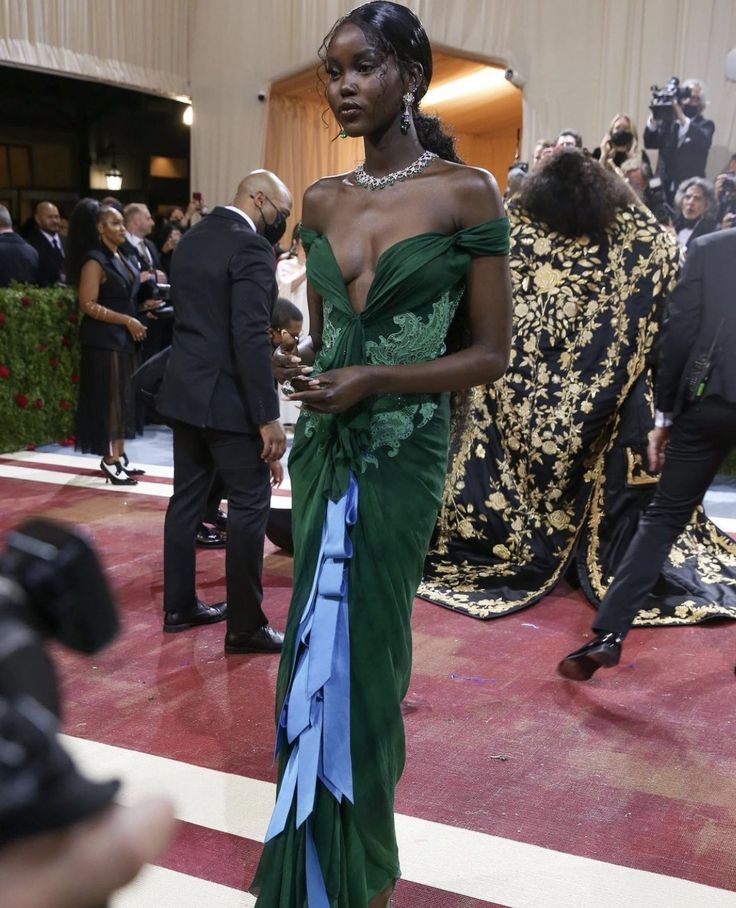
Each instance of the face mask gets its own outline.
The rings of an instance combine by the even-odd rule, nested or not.
[[[698,105],[692,104],[685,104],[682,108],[683,112],[687,118],[691,118],[695,117],[699,112],[700,109]]]
[[[263,236],[268,241],[270,245],[275,246],[284,234],[286,226],[286,218],[280,210],[266,197],[267,202],[277,211],[275,220],[270,224],[267,223],[263,214],[263,206],[259,209],[264,222]]]
[[[625,146],[633,141],[633,135],[630,131],[624,130],[618,130],[610,134],[612,144],[619,146]]]

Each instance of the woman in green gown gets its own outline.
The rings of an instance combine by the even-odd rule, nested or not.
[[[345,134],[364,137],[365,161],[356,171],[317,181],[304,197],[302,242],[307,250],[311,339],[298,349],[302,364],[314,362],[313,374],[299,383],[294,397],[304,403],[290,459],[295,551],[293,595],[277,685],[279,795],[253,888],[259,908],[376,908],[387,905],[400,872],[393,816],[395,786],[402,772],[405,754],[400,704],[409,683],[411,663],[411,607],[441,499],[447,465],[451,392],[496,380],[506,368],[510,342],[510,285],[507,262],[508,228],[496,183],[488,172],[456,163],[452,141],[417,108],[432,76],[431,48],[421,23],[406,7],[377,1],[358,8],[337,23],[324,43],[327,100]],[[448,355],[445,346],[451,323],[466,340]],[[301,365],[280,375],[298,375]]]

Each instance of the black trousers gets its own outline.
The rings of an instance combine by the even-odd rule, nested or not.
[[[226,497],[226,486],[219,474],[215,471],[207,497],[206,505],[204,513],[204,522],[211,524],[215,524],[222,499]]]
[[[164,611],[186,612],[196,606],[195,577],[196,548],[195,543],[197,529],[203,519],[208,495],[216,470],[226,486],[228,505],[228,525],[226,555],[226,579],[228,610],[228,630],[248,634],[268,622],[262,610],[262,570],[265,530],[270,504],[269,467],[260,457],[262,444],[260,436],[197,427],[172,420],[174,457],[174,491],[168,506],[164,528]]]
[[[696,506],[700,504],[723,460],[736,446],[736,405],[717,397],[707,397],[698,403],[689,405],[675,419],[665,454],[665,462],[653,499],[641,518],[638,528],[623,558],[612,583],[603,599],[593,624],[594,631],[601,632],[610,631],[625,635],[655,584],[672,546],[690,520]]]

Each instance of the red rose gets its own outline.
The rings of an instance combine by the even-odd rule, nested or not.
[[[53,356],[49,358],[49,364],[52,368],[56,368],[58,364],[58,362],[57,358]]]
[[[76,313],[71,313],[68,317],[68,319],[71,323],[76,324],[78,321],[78,317]]]
[[[6,378],[10,376],[10,369],[5,365],[0,365],[0,378]]]
[[[5,318],[4,313],[0,312],[0,324],[2,324],[5,322]]]
[[[58,441],[59,445],[68,447],[75,445],[75,436],[69,436]]]
[[[60,408],[65,411],[69,409],[69,401],[65,399],[61,399],[59,403]]]
[[[70,347],[70,340],[68,336],[63,334],[62,339],[62,345],[66,347]]]
[[[23,296],[21,300],[22,305],[25,307],[29,307],[31,304],[31,299],[27,296]]]
[[[41,399],[36,399],[34,402],[34,407],[37,409],[42,409],[43,407],[43,400]]]
[[[37,348],[39,352],[44,352],[47,348],[46,344],[40,343],[39,343]]]
[[[76,383],[75,384],[79,383],[80,379],[79,375],[75,373],[72,373],[71,378],[72,383]]]
[[[23,394],[19,392],[15,398],[15,402],[18,407],[23,408],[27,406],[28,402],[28,398]]]
[[[32,442],[28,442],[27,444],[26,442],[25,449],[28,450],[35,450],[36,446],[36,444]]]

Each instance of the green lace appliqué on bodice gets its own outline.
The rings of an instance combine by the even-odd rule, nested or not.
[[[378,341],[367,341],[365,345],[365,357],[367,363],[381,365],[405,364],[428,361],[436,358],[444,352],[444,342],[451,322],[461,298],[463,290],[454,289],[443,294],[434,304],[427,318],[423,318],[412,312],[408,312],[394,316],[393,321],[400,329],[386,337],[381,335]]]
[[[367,340],[364,346],[364,362],[373,365],[395,365],[430,361],[443,354],[446,335],[463,293],[464,286],[445,292],[435,301],[426,317],[410,312],[395,315],[391,320],[399,329],[387,335],[379,334],[378,340]],[[433,417],[438,405],[435,395],[388,395],[381,398],[376,408],[370,415],[367,446],[363,453],[364,464],[379,464],[374,454],[380,449],[387,447],[390,458],[398,454],[401,442],[409,438],[416,429],[424,427]],[[326,300],[323,305],[323,324],[322,347],[315,361],[315,374],[324,370],[332,349],[343,329],[332,320],[334,305]],[[326,419],[336,418],[326,414],[304,411],[302,417],[306,436],[312,436]]]
[[[315,358],[314,365],[315,374],[325,370],[326,365],[330,358],[332,349],[336,342],[342,330],[333,320],[332,316],[335,306],[330,302],[325,300],[323,303],[323,325],[320,350]]]

